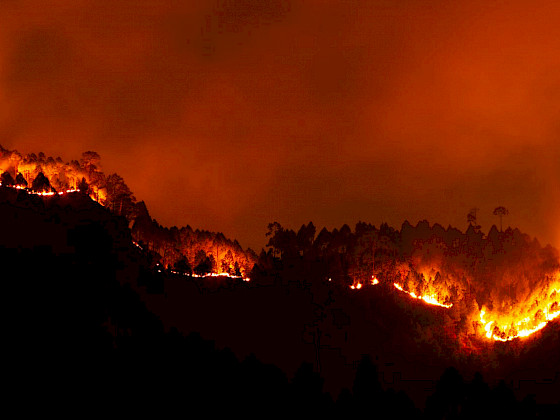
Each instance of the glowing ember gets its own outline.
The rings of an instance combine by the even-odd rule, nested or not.
[[[445,304],[438,301],[436,297],[432,296],[419,296],[412,292],[405,291],[401,285],[397,283],[393,283],[394,287],[403,292],[416,299],[420,299],[429,304],[446,308],[450,308],[454,305],[452,304]]]

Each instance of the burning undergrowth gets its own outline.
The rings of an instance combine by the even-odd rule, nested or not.
[[[471,228],[464,235],[450,229],[446,231],[437,227],[429,228],[431,232],[427,237],[414,238],[426,228],[420,225],[415,228],[403,226],[401,248],[402,252],[392,275],[395,287],[423,300],[428,304],[441,306],[448,310],[456,334],[461,336],[467,347],[477,346],[476,341],[483,339],[499,341],[508,341],[529,336],[545,327],[547,323],[560,316],[560,269],[558,252],[550,246],[543,247],[536,241],[516,230],[509,229],[499,233],[494,226],[487,236]]]
[[[61,159],[32,154],[24,156],[0,147],[1,185],[41,195],[60,195],[80,191],[128,221],[136,244],[151,254],[159,270],[164,268],[174,273],[203,277],[224,276],[248,279],[248,275],[274,271],[278,265],[293,266],[297,260],[314,269],[307,275],[328,279],[329,284],[347,286],[359,293],[371,287],[388,287],[405,302],[411,301],[435,307],[440,311],[438,322],[418,324],[416,341],[429,341],[435,334],[450,337],[466,352],[483,349],[495,342],[512,342],[538,336],[538,332],[560,316],[560,263],[558,251],[550,246],[543,247],[534,239],[516,229],[509,228],[502,232],[494,226],[485,235],[477,225],[470,224],[466,232],[423,221],[414,226],[405,221],[399,231],[383,223],[379,228],[360,221],[353,232],[347,224],[332,231],[323,228],[317,236],[314,224],[303,225],[298,232],[284,228],[277,222],[269,224],[268,252],[262,251],[259,256],[251,250],[243,250],[237,242],[228,240],[223,235],[189,228],[165,228],[152,219],[142,201],[138,203],[121,177],[116,174],[106,176],[100,169],[99,155],[93,151],[84,153],[81,160],[64,163]]]
[[[306,238],[315,228],[311,225],[303,226],[298,233],[283,228],[276,223],[269,226],[271,252],[286,262],[303,259],[319,261],[324,265],[329,284],[345,284],[356,293],[366,293],[369,288],[382,288],[393,291],[402,301],[402,308],[415,307],[420,312],[432,307],[437,311],[432,318],[414,315],[416,342],[433,344],[435,335],[440,337],[437,341],[454,343],[446,352],[450,350],[468,354],[490,348],[497,342],[508,342],[513,349],[520,343],[526,344],[531,337],[540,337],[539,332],[560,315],[560,267],[558,251],[550,246],[541,246],[538,241],[511,227],[500,233],[494,225],[486,235],[477,227],[471,225],[466,232],[450,227],[446,229],[437,224],[432,226],[425,220],[414,226],[405,221],[400,231],[383,224],[379,229],[369,224],[358,223],[354,232],[346,225],[331,232],[324,229],[315,237]]]

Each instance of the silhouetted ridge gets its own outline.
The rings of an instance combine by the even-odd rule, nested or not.
[[[71,165],[88,185],[88,193],[40,196],[5,185],[0,188],[0,218],[5,224],[0,240],[0,263],[5,270],[4,299],[11,392],[23,400],[34,400],[37,407],[96,407],[100,414],[120,412],[128,414],[192,414],[202,407],[206,414],[230,413],[292,415],[300,410],[312,416],[364,417],[391,411],[395,417],[416,418],[420,416],[412,401],[418,404],[426,395],[407,384],[407,373],[415,378],[453,364],[443,375],[426,405],[425,416],[439,418],[471,418],[486,413],[530,417],[546,411],[528,396],[520,403],[511,392],[513,380],[497,385],[495,380],[526,368],[556,373],[559,355],[558,325],[553,324],[530,344],[482,342],[474,335],[480,327],[461,314],[487,305],[488,311],[505,306],[508,300],[492,293],[497,282],[515,277],[519,285],[543,286],[557,267],[557,253],[513,229],[493,230],[486,236],[472,226],[465,232],[423,222],[414,227],[405,221],[400,231],[383,223],[379,228],[366,223],[318,232],[311,222],[294,232],[276,223],[269,226],[270,249],[257,257],[221,235],[190,228],[162,228],[151,218],[145,205],[135,202],[125,189],[102,205],[95,155],[88,162]],[[392,285],[396,281],[417,294],[433,283],[446,292],[440,296],[455,304],[452,308],[433,307],[399,293]],[[225,287],[212,287],[213,278],[202,279],[184,274],[213,271],[219,261],[224,272],[251,271],[251,282],[235,281]],[[489,368],[491,387],[479,376],[464,381],[478,367]],[[59,167],[60,161],[39,156],[25,163]],[[354,383],[339,381],[338,364],[355,374]],[[297,360],[298,368],[288,375],[286,366]],[[238,356],[254,345],[254,356]],[[551,374],[551,388],[558,385],[558,377]],[[469,275],[476,275],[476,282],[468,282]],[[374,286],[372,275],[382,281]],[[514,271],[523,264],[525,271]]]

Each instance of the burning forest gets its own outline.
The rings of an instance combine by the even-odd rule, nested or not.
[[[268,253],[263,250],[259,256],[251,249],[243,250],[238,242],[229,240],[222,234],[184,227],[165,228],[152,219],[143,201],[138,202],[122,178],[116,174],[105,175],[101,170],[99,154],[85,151],[80,159],[65,163],[59,158],[46,157],[43,153],[24,155],[1,148],[2,185],[46,197],[80,192],[128,220],[135,246],[152,254],[154,264],[173,273],[202,277],[228,277],[249,280],[252,270],[271,268],[273,259],[286,262],[296,259],[319,262],[325,278],[337,284],[347,284],[353,291],[382,284],[392,287],[406,299],[416,299],[425,304],[439,307],[447,313],[441,318],[452,326],[453,332],[467,348],[476,348],[478,340],[509,341],[530,337],[560,316],[560,263],[558,251],[550,246],[543,247],[534,239],[516,229],[508,228],[501,232],[494,225],[485,236],[470,213],[467,232],[422,221],[415,226],[405,221],[399,231],[383,223],[379,229],[360,221],[353,232],[347,225],[332,231],[323,228],[317,236],[314,224],[303,225],[297,233],[274,222],[268,226]]]
[[[143,201],[138,202],[121,176],[115,173],[107,175],[101,170],[100,157],[96,152],[89,151],[83,153],[81,159],[64,163],[61,158],[46,157],[44,153],[22,155],[18,152],[4,149],[0,145],[0,170],[2,177],[0,185],[26,191],[29,194],[49,197],[81,192],[119,216],[125,217],[131,228],[134,241],[136,245],[152,254],[155,263],[174,271],[203,277],[207,275],[248,279],[248,275],[256,260],[256,254],[251,249],[243,250],[238,242],[229,240],[222,234],[197,229],[193,230],[190,226],[166,228],[161,226],[156,220],[152,219]]]
[[[516,229],[509,228],[500,233],[494,225],[486,236],[471,223],[465,233],[451,227],[445,229],[437,224],[430,226],[426,220],[414,226],[405,221],[400,231],[383,224],[379,229],[369,224],[359,223],[354,232],[346,225],[331,232],[323,229],[313,241],[307,237],[308,248],[302,243],[307,231],[314,230],[312,226],[303,226],[297,234],[272,223],[269,227],[271,237],[269,243],[275,253],[289,259],[290,253],[303,256],[312,255],[326,264],[329,281],[346,282],[352,290],[361,290],[381,284],[395,289],[406,299],[415,299],[425,304],[442,308],[442,319],[459,339],[465,349],[479,348],[480,341],[510,341],[530,337],[560,316],[560,268],[558,251],[550,246],[543,247],[534,239]]]
[[[492,226],[485,235],[470,213],[466,231],[422,221],[413,226],[406,220],[398,230],[384,223],[378,227],[359,221],[353,230],[347,225],[331,230],[324,228],[318,232],[313,223],[304,224],[297,232],[275,222],[268,225],[266,247],[258,254],[219,233],[185,227],[165,228],[151,217],[145,203],[136,199],[122,178],[116,174],[106,176],[101,170],[99,154],[92,152],[83,153],[81,160],[68,163],[41,154],[21,156],[18,152],[1,149],[0,164],[3,202],[16,206],[8,211],[17,226],[36,237],[35,244],[46,245],[56,254],[67,255],[69,242],[56,249],[49,241],[51,224],[43,235],[34,228],[19,226],[22,220],[16,213],[19,208],[36,207],[49,223],[53,220],[69,224],[63,218],[70,215],[65,206],[74,201],[84,200],[120,221],[122,249],[131,246],[149,266],[149,273],[137,272],[139,288],[148,276],[152,284],[167,283],[150,291],[174,295],[166,304],[184,312],[185,302],[195,309],[198,295],[189,295],[177,281],[196,281],[205,290],[215,291],[228,282],[257,290],[266,285],[295,284],[311,292],[312,302],[319,312],[306,321],[304,333],[315,348],[319,369],[321,349],[338,348],[349,358],[354,358],[346,333],[342,339],[340,331],[349,308],[375,302],[377,309],[372,313],[358,312],[365,320],[357,335],[372,335],[372,340],[379,342],[380,337],[389,337],[390,347],[420,349],[427,346],[433,354],[447,354],[449,363],[462,363],[473,355],[479,366],[489,366],[499,353],[516,354],[521,350],[538,347],[542,333],[552,323],[556,324],[560,316],[560,257],[558,251],[549,245],[543,247],[538,241],[516,229]],[[282,312],[281,308],[274,309],[278,296],[268,302],[271,311]],[[26,248],[25,233],[14,246]],[[127,261],[134,266],[136,257],[126,256]],[[159,308],[157,313],[165,314],[169,308]],[[263,320],[271,321],[275,315],[268,314]],[[250,306],[258,303],[246,301],[242,305]],[[201,315],[195,311],[188,320]],[[300,317],[309,317],[305,309]]]

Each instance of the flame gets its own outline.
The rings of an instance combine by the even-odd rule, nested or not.
[[[397,283],[393,283],[394,287],[403,292],[416,299],[419,299],[424,301],[424,302],[429,304],[446,308],[450,308],[454,305],[452,304],[453,303],[449,304],[442,303],[438,301],[436,296],[430,295],[419,296],[417,295],[413,292],[409,292],[405,290],[404,289],[401,285]]]
[[[202,275],[192,274],[191,277],[199,278],[218,277],[234,279],[240,279],[246,282],[250,282],[250,278],[234,275],[225,272],[222,272],[218,273],[210,273]],[[188,275],[185,273],[181,273],[173,271],[171,271],[172,273],[179,274]]]
[[[526,338],[542,329],[551,321],[560,316],[560,289],[552,288],[550,293],[547,293],[545,299],[538,304],[530,307],[529,310],[532,314],[521,319],[516,319],[513,315],[501,316],[498,314],[492,314],[492,320],[485,320],[489,310],[483,307],[480,312],[479,318],[481,323],[484,328],[486,338],[504,342],[510,341],[519,338]]]
[[[507,342],[528,337],[541,330],[550,322],[560,317],[560,273],[556,273],[556,278],[547,288],[531,296],[539,296],[532,304],[529,299],[522,302],[509,303],[507,307],[502,302],[502,307],[496,304],[482,307],[479,311],[475,309],[469,313],[471,320],[479,323],[482,327],[484,332],[482,336],[489,340]],[[450,287],[438,280],[434,274],[438,270],[438,263],[433,262],[415,270],[421,275],[415,279],[410,277],[406,280],[407,270],[401,271],[401,278],[405,283],[394,282],[393,287],[415,299],[421,300],[427,304],[442,307],[448,309],[465,298],[465,296],[450,292]],[[57,192],[51,191],[35,191],[20,185],[2,187],[22,190],[29,194],[45,197],[75,193],[81,190],[74,188],[69,188]],[[247,282],[251,281],[248,277],[233,275],[226,272],[220,272],[201,275],[185,273],[171,270],[172,274],[189,275],[195,278],[227,278],[241,280]],[[106,191],[98,188],[89,196],[94,200],[98,199],[102,205],[106,197]],[[362,282],[356,281],[349,287],[353,290],[359,290],[363,288]],[[380,283],[374,273],[366,284],[375,285]],[[403,283],[417,292],[405,290]],[[451,284],[460,284],[456,277]],[[143,249],[138,243],[132,242],[136,247]],[[162,272],[162,267],[158,266],[158,272]],[[27,168],[28,174],[33,169]],[[454,303],[446,303],[452,299]],[[67,176],[70,181],[74,178]],[[445,281],[450,281],[448,276]]]
[[[24,191],[28,194],[32,195],[36,195],[44,197],[49,197],[57,195],[63,195],[67,194],[80,192],[79,189],[72,188],[57,192],[51,191],[34,191],[28,188],[18,185],[13,186],[3,186],[6,188],[10,188]],[[205,275],[201,275],[193,274],[190,276],[199,278],[216,277],[224,277],[232,279],[240,279],[246,282],[250,282],[250,278],[242,276],[232,275],[223,271],[218,273],[210,273]],[[132,244],[142,250],[144,249],[141,245],[134,241],[132,241]],[[178,271],[169,270],[175,274],[179,274],[188,275],[187,273],[177,272]],[[95,193],[89,196],[95,201]],[[162,273],[162,270],[158,268],[158,272]],[[361,288],[361,284],[358,284],[358,289]],[[0,187],[2,184],[0,181]]]
[[[75,193],[81,191],[78,189],[73,189],[73,188],[60,191],[56,192],[52,191],[35,191],[28,188],[20,185],[16,185],[12,186],[7,185],[3,187],[6,188],[10,188],[18,190],[22,190],[31,195],[47,196],[62,195],[70,193]],[[3,186],[1,182],[0,181],[0,186]]]

